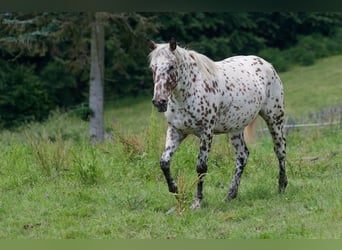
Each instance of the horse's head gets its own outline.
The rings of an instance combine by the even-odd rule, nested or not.
[[[169,44],[157,44],[150,40],[148,41],[152,51],[150,55],[151,60],[150,65],[153,75],[154,89],[154,93],[152,101],[153,105],[157,108],[159,112],[166,112],[167,108],[168,99],[176,85],[178,76],[177,72],[177,68],[176,57],[174,54],[177,46],[175,39],[171,39]]]

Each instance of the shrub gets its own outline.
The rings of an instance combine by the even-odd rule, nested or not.
[[[287,71],[291,66],[296,65],[301,65],[306,66],[314,64],[315,60],[321,58],[338,54],[342,53],[342,30],[338,31],[335,36],[330,37],[326,37],[320,34],[315,34],[304,36],[300,36],[296,45],[292,47],[287,49],[281,50],[277,48],[268,48],[261,50],[258,54],[267,60],[274,65],[276,69],[280,72]]]
[[[314,64],[315,58],[314,52],[313,52],[310,50],[305,50],[304,48],[298,47],[293,47],[283,52],[284,56],[291,65],[299,64],[300,65],[306,66]]]
[[[259,52],[259,56],[260,56],[271,63],[272,63],[278,72],[283,72],[289,69],[290,65],[290,61],[288,60],[284,57],[284,53],[277,48],[266,48],[268,49],[264,49]]]

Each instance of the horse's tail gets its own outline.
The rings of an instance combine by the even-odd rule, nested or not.
[[[244,136],[245,140],[247,143],[248,144],[253,143],[255,141],[255,137],[257,121],[257,116],[246,128],[245,126],[244,132]]]

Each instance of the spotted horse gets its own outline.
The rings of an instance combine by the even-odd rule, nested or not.
[[[285,166],[286,144],[283,131],[284,123],[284,99],[282,83],[273,66],[262,58],[255,56],[234,56],[215,62],[204,55],[178,46],[176,41],[173,37],[169,43],[158,44],[151,40],[147,40],[152,51],[149,55],[151,69],[153,74],[154,92],[152,102],[159,112],[164,112],[168,124],[165,147],[160,160],[160,165],[167,181],[169,192],[178,193],[177,185],[170,172],[170,159],[180,144],[190,133],[200,138],[200,145],[196,169],[198,174],[197,191],[194,203],[190,206],[192,210],[199,208],[203,197],[203,179],[207,171],[208,156],[214,134],[228,133],[230,141],[235,150],[236,168],[231,185],[224,200],[231,200],[237,196],[240,180],[249,155],[244,136],[244,128],[249,128],[258,115],[264,119],[270,131],[274,145],[274,150],[279,162],[279,192],[284,191],[287,185],[287,179]]]

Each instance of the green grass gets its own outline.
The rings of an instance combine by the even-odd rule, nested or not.
[[[111,102],[106,105],[105,112],[105,121],[107,129],[111,129],[113,124],[116,124],[120,127],[125,128],[128,132],[135,133],[141,133],[147,128],[149,124],[149,120],[152,107],[151,101],[152,99],[152,91],[151,96],[145,97],[131,98],[127,98],[118,102]],[[163,116],[159,116],[160,118]]]
[[[342,55],[326,58],[319,61],[315,64],[309,67],[297,67],[290,71],[281,74],[280,76],[284,85],[286,109],[287,114],[296,115],[304,115],[310,112],[314,112],[320,109],[328,107],[332,105],[341,104],[342,102]]]
[[[88,141],[88,124],[71,114],[55,112],[45,124],[31,124],[14,131],[2,131],[0,135],[0,239],[196,239],[216,239],[220,238],[239,239],[305,239],[310,238],[329,239],[342,237],[342,130],[341,125],[291,130],[287,138],[287,165],[289,184],[285,193],[280,195],[277,191],[278,167],[270,139],[266,132],[259,132],[258,140],[249,147],[251,154],[241,183],[238,198],[228,203],[223,201],[234,172],[234,153],[225,136],[215,136],[209,160],[209,172],[205,179],[203,207],[197,211],[192,211],[188,208],[193,200],[195,189],[192,184],[196,179],[195,167],[198,150],[198,139],[191,137],[186,140],[175,154],[171,165],[173,174],[185,185],[184,198],[181,205],[169,191],[159,167],[159,159],[164,141],[165,122],[162,115],[153,111],[148,97],[131,104],[135,99],[126,99],[127,105],[114,104],[106,106],[106,131],[114,134],[114,138],[92,147]],[[333,105],[341,104],[337,90],[340,86],[337,81],[340,75],[342,56],[325,59],[310,67],[298,68],[281,75],[284,82],[288,115],[298,116]],[[324,89],[319,89],[319,98],[314,98],[319,86],[320,79],[324,81]],[[176,208],[173,212],[169,212],[171,208]],[[116,121],[113,128],[113,117]]]

